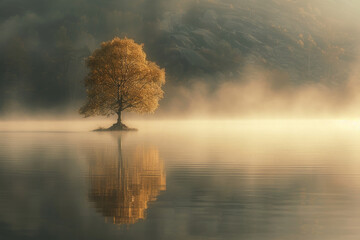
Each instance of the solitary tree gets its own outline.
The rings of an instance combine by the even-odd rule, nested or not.
[[[87,103],[80,109],[80,113],[87,117],[97,115],[109,116],[117,114],[117,122],[108,130],[124,130],[128,129],[122,122],[121,116],[123,111],[132,111],[141,113],[150,112],[154,112],[158,106],[158,102],[163,96],[162,86],[165,82],[165,70],[160,68],[154,62],[148,61],[142,45],[135,43],[134,40],[125,38],[121,39],[117,37],[110,41],[102,43],[100,48],[95,50],[91,56],[86,60],[86,64],[90,71],[85,80],[85,85],[87,92]]]

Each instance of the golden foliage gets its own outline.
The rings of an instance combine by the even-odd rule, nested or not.
[[[124,110],[142,113],[147,112],[154,112],[158,106],[158,102],[163,96],[162,86],[165,82],[165,70],[160,68],[153,62],[146,60],[146,55],[143,50],[143,46],[134,42],[134,40],[125,38],[121,39],[117,37],[110,41],[102,43],[100,48],[94,51],[92,55],[87,59],[86,63],[90,71],[85,80],[85,86],[87,90],[87,103],[80,109],[80,113],[87,117],[93,115],[107,115],[119,114]]]

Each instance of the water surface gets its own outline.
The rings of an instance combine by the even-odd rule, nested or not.
[[[105,133],[64,131],[16,132],[6,131],[0,132],[0,239],[312,239],[360,239],[360,124],[350,121],[319,121],[237,121],[133,122],[141,131],[124,133]]]

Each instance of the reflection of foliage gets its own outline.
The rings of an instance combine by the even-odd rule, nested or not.
[[[105,216],[107,221],[111,221],[115,224],[132,224],[136,222],[140,219],[145,219],[145,211],[148,207],[148,203],[155,200],[161,191],[166,190],[166,179],[164,165],[159,156],[157,149],[153,148],[137,147],[133,153],[123,157],[121,150],[121,145],[119,148],[113,151],[96,151],[94,161],[90,163],[90,173],[91,190],[89,194],[90,201],[94,202],[97,209]]]

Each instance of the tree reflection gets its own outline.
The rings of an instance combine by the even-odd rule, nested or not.
[[[163,162],[159,157],[158,149],[151,147],[138,146],[131,151],[122,152],[121,137],[118,140],[118,147],[111,148],[95,149],[94,159],[90,163],[89,174],[91,186],[89,197],[90,201],[94,202],[96,209],[104,215],[107,221],[117,224],[132,224],[141,219],[145,219],[146,215],[145,211],[148,207],[148,202],[155,201],[161,190],[166,190],[166,176]]]

